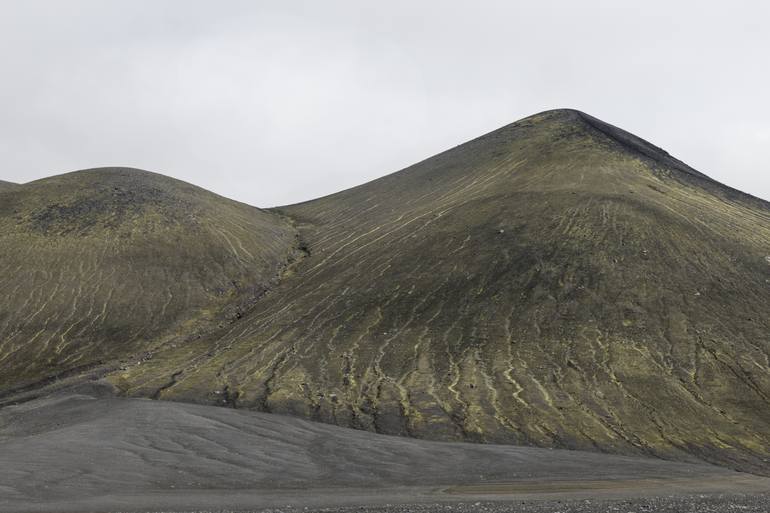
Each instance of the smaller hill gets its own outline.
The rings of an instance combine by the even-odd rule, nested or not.
[[[278,215],[232,201],[189,184],[149,172],[126,168],[105,168],[75,172],[8,188],[0,201],[0,296],[0,389],[6,392],[146,351],[175,337],[193,336],[208,325],[221,325],[237,313],[238,305],[264,293],[276,279],[297,246],[293,227]]]

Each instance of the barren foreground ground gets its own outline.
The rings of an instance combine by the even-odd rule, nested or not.
[[[646,511],[768,511],[770,479],[697,463],[692,464],[594,453],[510,446],[435,442],[373,434],[277,415],[207,406],[113,397],[107,388],[88,386],[0,409],[0,511],[100,512],[105,511],[234,511],[255,510],[308,511],[326,508],[375,511],[559,511],[563,512]]]
[[[770,510],[770,496],[765,495],[720,495],[672,496],[618,500],[528,500],[484,502],[472,502],[448,504],[430,504],[394,505],[362,508],[326,509],[316,511],[323,512],[332,511],[336,512],[377,513],[429,513],[440,512],[463,513],[612,513],[618,512],[635,513],[655,512],[660,513],[713,513],[729,511],[739,511],[745,513],[765,513]],[[285,513],[290,513],[292,509],[280,509]],[[302,512],[309,513],[309,509]]]

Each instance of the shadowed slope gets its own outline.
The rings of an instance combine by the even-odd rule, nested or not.
[[[275,279],[294,249],[296,235],[292,227],[278,216],[215,195],[200,188],[152,173],[130,169],[94,169],[54,177],[15,187],[0,196],[0,341],[0,392],[131,355],[139,355],[137,363],[150,355],[145,352],[172,338],[179,343],[212,324],[225,323],[238,303],[262,294]]]
[[[14,183],[1,180],[0,181],[0,192],[6,191],[7,190],[11,190],[16,188],[20,186],[19,185]]]
[[[492,441],[685,458],[698,457],[741,468],[768,472],[770,437],[770,209],[765,202],[720,185],[643,140],[576,111],[560,110],[529,117],[389,176],[325,198],[279,209],[295,220],[309,257],[235,324],[183,348],[159,351],[151,362],[115,373],[109,378],[127,393],[291,413],[345,426],[434,439]]]

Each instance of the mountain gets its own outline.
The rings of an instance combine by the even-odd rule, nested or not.
[[[233,302],[262,294],[279,276],[287,259],[296,251],[296,235],[290,223],[278,216],[218,196],[186,183],[139,170],[110,168],[76,172],[20,185],[0,195],[0,281],[3,292],[0,302],[0,392],[39,385],[52,378],[90,369],[134,354],[144,355],[176,334],[203,331],[235,312],[227,310]]]
[[[47,376],[84,361],[104,363],[93,376],[104,377],[124,395],[220,405],[295,415],[347,427],[438,440],[463,440],[588,450],[686,460],[701,459],[740,469],[770,474],[770,204],[717,183],[644,140],[576,110],[555,110],[528,117],[384,178],[317,200],[265,211],[227,202],[243,230],[217,235],[223,224],[218,204],[227,201],[188,186],[210,217],[186,218],[177,196],[156,198],[150,223],[155,239],[133,229],[132,264],[121,268],[101,291],[108,315],[133,308],[136,314],[108,329],[78,332],[78,344],[67,343],[71,324],[81,331],[92,319],[102,325],[98,307],[72,307],[74,297],[91,298],[80,286],[91,286],[92,267],[80,265],[77,251],[105,255],[102,235],[83,240],[83,230],[114,230],[103,221],[119,211],[133,212],[134,198],[103,207],[109,195],[90,199],[92,208],[62,207],[59,188],[76,179],[68,174],[36,193],[43,180],[11,193],[21,217],[3,203],[3,225],[16,228],[14,260],[1,256],[16,294],[0,306],[5,325],[20,332],[0,348],[0,389]],[[167,180],[153,175],[121,171],[126,194],[150,180]],[[208,292],[234,282],[252,291],[225,300]],[[169,283],[198,290],[195,300],[178,300],[183,292],[165,293]],[[98,271],[108,274],[121,259],[100,257]],[[91,211],[102,212],[102,226],[85,220]],[[144,270],[151,263],[162,267],[160,280]],[[100,181],[110,180],[114,172],[93,172]],[[207,235],[191,236],[185,220]],[[166,224],[174,226],[176,239],[166,236]],[[219,268],[229,265],[230,274],[223,279]],[[171,296],[175,308],[161,308]]]

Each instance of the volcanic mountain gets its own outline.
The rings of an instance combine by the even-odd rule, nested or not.
[[[554,110],[531,116],[386,177],[324,198],[270,210],[252,208],[158,175],[130,169],[101,169],[73,173],[0,190],[0,277],[5,293],[0,301],[0,388],[8,403],[88,379],[105,379],[125,395],[292,414],[346,427],[429,439],[492,442],[707,461],[770,474],[770,204],[720,184],[638,137],[575,110]]]

